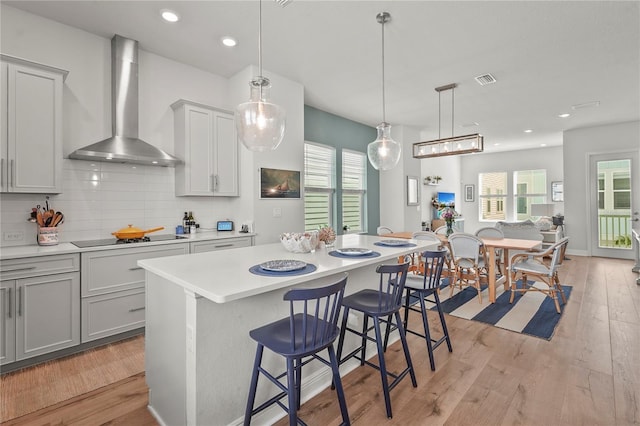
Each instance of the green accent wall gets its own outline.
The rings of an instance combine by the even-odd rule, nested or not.
[[[304,109],[304,136],[306,141],[319,143],[334,147],[336,151],[336,181],[341,182],[341,166],[342,148],[361,152],[366,155],[368,144],[376,139],[377,133],[376,129],[317,109],[305,104]],[[376,235],[380,220],[379,173],[367,161],[367,194],[366,198],[367,230],[368,234]],[[337,207],[337,232],[342,234],[342,199],[340,191],[337,191],[336,203]]]

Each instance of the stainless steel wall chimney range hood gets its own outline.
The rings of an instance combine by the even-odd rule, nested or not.
[[[141,164],[163,166],[174,166],[182,161],[138,138],[138,42],[115,34],[111,41],[112,58],[112,137],[76,150],[70,154],[69,158],[83,160]]]

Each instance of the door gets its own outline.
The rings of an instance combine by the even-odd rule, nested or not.
[[[591,232],[590,244],[591,248],[591,255],[595,256],[628,259],[634,259],[632,235],[632,228],[638,229],[639,225],[640,195],[639,155],[637,151],[591,155],[589,169],[589,189]]]
[[[80,291],[79,272],[28,278],[17,280],[16,289],[16,361],[51,352],[80,344]]]
[[[15,282],[14,280],[0,281],[0,364],[7,364],[15,361]]]

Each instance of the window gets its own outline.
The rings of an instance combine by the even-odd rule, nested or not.
[[[613,172],[613,205],[614,209],[631,209],[631,195],[630,176],[628,171],[626,172]]]
[[[505,206],[507,186],[507,172],[492,172],[490,173],[479,173],[479,203],[481,211],[480,216],[480,221],[491,221],[506,220]]]
[[[514,195],[515,219],[519,221],[525,220],[531,218],[531,204],[542,204],[546,203],[547,187],[546,170],[540,170],[514,171]]]
[[[347,227],[345,233],[352,233],[363,232],[366,228],[365,218],[366,218],[365,210],[366,180],[366,173],[367,159],[364,153],[342,149],[342,225]]]
[[[335,173],[335,149],[324,145],[304,142],[304,196],[305,230],[316,230],[321,226],[326,225],[333,226],[333,210],[336,184]]]

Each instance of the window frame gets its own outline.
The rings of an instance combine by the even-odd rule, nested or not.
[[[341,154],[341,179],[340,183],[341,201],[341,220],[343,227],[344,234],[354,233],[358,233],[362,234],[367,232],[367,187],[367,155],[362,152],[350,149],[343,148]],[[361,167],[359,170],[360,189],[349,188],[349,184],[345,189],[345,177],[354,176],[354,174],[345,173],[345,164],[349,164],[349,161],[345,161],[345,156],[351,156],[358,157]],[[359,229],[352,229],[349,224],[353,221],[347,221],[345,215],[345,200],[355,196],[359,199],[360,212]]]
[[[335,227],[336,209],[336,193],[337,189],[336,168],[336,149],[329,145],[309,141],[305,141],[303,149],[304,177],[304,196],[303,200],[304,206],[304,223],[305,231],[317,230],[319,226],[324,225]],[[326,170],[329,177],[329,186],[310,186],[308,182],[308,170],[307,147],[312,146],[330,152],[328,164],[331,166]],[[307,208],[309,208],[307,195],[313,194],[325,194],[327,197],[327,221],[322,221],[322,223],[316,221],[310,229],[308,226],[308,215]]]

